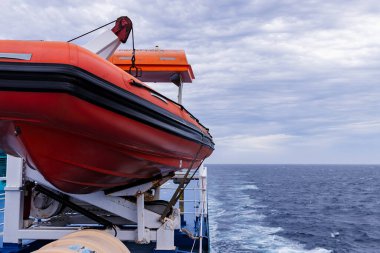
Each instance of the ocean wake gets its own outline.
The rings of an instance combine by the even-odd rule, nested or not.
[[[252,184],[244,184],[235,188],[223,188],[232,191],[228,193],[223,190],[224,194],[219,191],[218,193],[224,195],[226,201],[228,199],[229,205],[224,201],[219,201],[219,195],[209,191],[209,213],[211,245],[211,252],[215,253],[224,252],[243,252],[288,253],[326,253],[331,251],[321,248],[305,249],[305,246],[301,244],[275,234],[284,230],[280,227],[271,227],[263,225],[262,221],[267,217],[258,211],[258,209],[265,207],[257,204],[255,200],[251,197],[250,192],[258,190],[258,186]]]

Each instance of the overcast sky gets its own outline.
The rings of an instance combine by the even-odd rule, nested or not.
[[[218,1],[195,0],[177,1],[117,1],[75,0],[36,1],[0,0],[0,39],[51,40],[61,40],[65,41],[124,15],[129,16],[134,23],[136,48],[149,49],[157,45],[162,49],[185,49],[196,76],[195,83],[185,86],[184,105],[206,125],[210,128],[216,142],[216,150],[207,163],[380,163],[380,6],[378,1],[363,0],[359,1],[286,0]],[[153,85],[166,95],[173,96],[175,90],[173,85]],[[84,43],[85,39],[76,43]]]

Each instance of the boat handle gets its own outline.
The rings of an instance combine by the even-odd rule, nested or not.
[[[167,104],[168,104],[168,101],[166,99],[159,95],[155,93],[150,93],[152,96],[157,98],[161,100]]]
[[[142,77],[142,69],[136,66],[131,66],[128,71],[128,73],[134,76],[135,77]]]

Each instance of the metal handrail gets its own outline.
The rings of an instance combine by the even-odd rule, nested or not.
[[[204,201],[196,199],[195,199],[193,200],[178,200],[178,202],[199,202],[200,203]]]
[[[195,199],[185,200],[178,200],[178,202],[186,203],[190,203],[193,202],[194,204],[194,211],[180,212],[182,214],[196,214],[194,215],[199,216],[200,212],[201,211],[196,209],[203,205],[202,204],[206,202],[206,201],[199,199],[193,198]],[[193,190],[195,194],[195,190],[202,190],[202,188],[186,188],[186,190]],[[170,189],[168,188],[160,188],[163,189]],[[169,188],[172,189],[177,189],[175,188]]]
[[[197,226],[197,230],[198,236],[194,236],[194,243],[191,251],[192,253],[194,248],[195,240],[199,240],[199,245],[198,252],[201,253],[203,246],[203,242],[204,218],[207,217],[207,182],[206,184],[207,173],[202,169],[200,173],[198,174],[196,179],[192,179],[198,181],[197,186],[199,187],[190,187],[192,188],[186,187],[184,192],[194,192],[194,199],[178,200],[178,202],[185,203],[189,203],[194,202],[194,211],[180,211],[181,215],[184,214],[195,215],[198,219],[199,223]],[[175,190],[178,188],[176,187],[164,186],[159,189],[166,190]],[[200,194],[199,199],[195,196],[198,191]],[[182,174],[176,174],[177,177],[181,178]]]
[[[205,213],[207,203],[207,199],[206,192],[207,184],[205,185],[206,182],[204,181],[207,177],[207,175],[200,175],[201,192],[201,203],[202,203],[200,207],[200,215],[199,213],[200,219],[199,238],[199,253],[202,253],[203,245],[203,223],[204,217],[208,216],[207,215],[207,212]]]
[[[0,201],[5,200],[5,193],[0,193]],[[4,213],[5,209],[4,207],[2,208],[0,208],[0,213]],[[5,177],[0,177],[0,181],[4,180],[7,178]],[[0,227],[3,227],[4,225],[4,223],[0,223]],[[0,230],[1,232],[2,230],[2,229]]]
[[[175,190],[178,188],[174,187],[163,187],[159,188],[162,189],[167,190],[165,189],[171,190]],[[187,187],[184,189],[189,190],[204,190],[201,188],[191,188]]]

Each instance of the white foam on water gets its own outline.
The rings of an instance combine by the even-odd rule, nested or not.
[[[249,184],[243,185],[237,188],[240,190],[259,190],[259,188],[255,185],[251,183]]]
[[[260,213],[256,209],[255,200],[251,198],[248,194],[244,194],[237,192],[233,192],[238,194],[234,200],[244,203],[244,207],[231,204],[227,211],[223,203],[218,201],[210,194],[208,199],[209,203],[209,214],[210,230],[211,252],[215,253],[222,252],[255,252],[282,253],[327,253],[331,251],[318,247],[310,250],[306,249],[304,245],[286,238],[276,235],[276,234],[284,229],[280,227],[270,227],[262,225],[261,222],[266,216]],[[254,188],[250,185],[245,185],[234,189],[240,191],[241,189]],[[219,225],[221,221],[225,227],[228,223],[228,229]]]
[[[213,198],[208,197],[208,211],[210,236],[210,240],[213,242],[217,242],[221,235],[219,235],[218,222],[217,223],[218,218],[222,217],[224,215],[223,214],[227,211],[222,208],[220,203],[218,202]]]
[[[331,251],[326,249],[320,248],[319,247],[314,249],[309,250],[301,249],[303,248],[299,249],[290,247],[283,247],[279,249],[275,252],[282,253],[329,253],[333,251]]]

